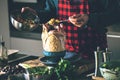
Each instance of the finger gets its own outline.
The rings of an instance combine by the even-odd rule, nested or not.
[[[82,16],[79,14],[78,14],[74,16],[70,16],[69,19],[70,21],[75,23],[76,22],[84,21],[82,20]]]
[[[21,13],[23,13],[25,9],[26,8],[22,8],[21,11]]]
[[[78,27],[83,27],[86,23],[82,21],[83,22],[78,22],[74,25]]]
[[[62,31],[63,27],[63,26],[62,22],[59,26],[59,31]]]
[[[63,23],[60,23],[60,28],[63,28]]]
[[[79,23],[80,22],[84,22],[84,19],[80,19],[82,18],[76,20],[78,21],[75,21]]]
[[[76,18],[78,18],[82,16],[81,14],[75,14],[71,17]]]
[[[42,25],[43,27],[43,31],[48,31],[48,25],[44,24]]]
[[[60,29],[63,34],[66,35],[65,31],[64,30],[64,26],[61,22],[60,27]]]
[[[68,20],[72,23],[74,23],[78,20],[75,18],[69,17]]]

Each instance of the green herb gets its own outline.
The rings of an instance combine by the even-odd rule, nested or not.
[[[48,67],[50,66],[46,67],[40,67],[28,68],[29,73],[35,76],[36,75],[42,75],[40,76],[44,75],[42,76],[47,75],[51,75],[52,78],[54,75],[55,80],[73,80],[72,77],[74,76],[71,76],[73,72],[74,75],[75,67],[75,66],[71,64],[68,60],[61,59],[55,67]]]
[[[61,59],[57,66],[55,67],[53,71],[55,72],[53,72],[55,76],[56,75],[57,80],[70,80],[71,78],[71,74],[74,73],[75,68],[74,70],[75,66],[71,64],[68,60]]]

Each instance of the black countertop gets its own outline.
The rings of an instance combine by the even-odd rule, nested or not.
[[[39,57],[37,56],[29,55],[18,53],[14,54],[7,56],[9,57],[8,62],[8,64],[15,64],[15,65],[23,62],[29,60],[33,59],[37,59]]]

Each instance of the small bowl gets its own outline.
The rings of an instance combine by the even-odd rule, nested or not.
[[[120,80],[120,61],[110,61],[112,62],[107,62],[103,63],[100,67],[100,71],[101,75],[106,79],[104,80]]]

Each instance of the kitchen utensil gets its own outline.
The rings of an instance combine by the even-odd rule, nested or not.
[[[22,31],[32,31],[38,27],[39,26],[39,22],[40,20],[38,16],[39,15],[36,15],[31,12],[21,13],[20,10],[15,10],[17,11],[13,11],[10,16],[10,20],[12,24],[17,30]]]
[[[66,20],[60,20],[60,23],[64,23],[69,21],[69,19],[64,19]]]

